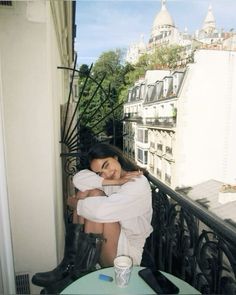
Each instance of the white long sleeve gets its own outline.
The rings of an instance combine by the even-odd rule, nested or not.
[[[75,174],[73,178],[73,183],[75,187],[81,191],[83,191],[97,188],[103,190],[102,184],[103,178],[98,175],[94,172],[87,169],[84,169]]]
[[[99,222],[113,222],[120,221],[129,220],[136,217],[141,216],[146,213],[150,212],[151,204],[151,191],[150,186],[145,176],[139,176],[134,179],[134,181],[127,182],[127,183],[121,186],[118,192],[112,194],[108,197],[89,197],[84,200],[79,200],[78,204],[77,209],[78,214],[92,221]]]
[[[131,181],[126,183],[119,188],[115,188],[117,191],[111,194],[107,197],[102,196],[96,197],[89,197],[83,200],[78,200],[77,213],[89,220],[100,223],[119,222],[121,228],[117,251],[117,255],[129,255],[132,257],[134,265],[139,265],[141,261],[144,243],[152,231],[151,221],[152,217],[152,198],[150,185],[145,176],[140,176]]]

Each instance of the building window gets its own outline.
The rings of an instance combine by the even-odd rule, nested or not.
[[[150,148],[155,149],[155,142],[151,141],[150,144]]]
[[[154,154],[150,153],[149,157],[150,155],[149,162],[150,167],[154,167]]]
[[[154,173],[154,154],[153,153],[149,153],[149,164],[150,172],[153,173]]]
[[[161,178],[161,169],[160,168],[156,168],[156,173],[159,178]]]
[[[171,176],[166,173],[165,174],[165,181],[166,183],[171,184]]]
[[[137,151],[138,161],[145,165],[147,164],[148,156],[148,152],[145,150],[139,149],[138,147]]]
[[[138,129],[137,136],[137,140],[140,142],[144,143],[148,143],[148,130],[146,129]]]
[[[145,130],[144,135],[144,142],[147,143],[148,143],[148,130]]]
[[[0,1],[0,6],[12,6],[12,1]]]
[[[172,148],[168,146],[166,146],[166,153],[172,155]]]
[[[158,150],[162,151],[163,149],[163,144],[162,143],[158,143],[157,146],[157,150]]]

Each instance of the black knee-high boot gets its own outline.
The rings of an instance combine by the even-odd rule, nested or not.
[[[88,234],[84,232],[80,234],[79,241],[78,251],[75,260],[74,267],[71,269],[70,274],[63,279],[52,284],[44,289],[44,294],[58,294],[74,281],[80,277],[96,269],[96,265],[98,262],[100,257],[102,244],[104,240],[101,234],[96,234],[90,233]]]
[[[83,225],[79,224],[68,224],[66,231],[65,244],[64,253],[64,257],[60,264],[54,269],[52,271],[36,273],[32,278],[32,283],[39,286],[46,287],[50,285],[55,282],[60,280],[67,276],[72,268],[73,268],[76,255],[78,251],[79,239],[81,233],[82,233],[83,229]]]
[[[96,269],[96,265],[98,262],[100,257],[102,244],[105,240],[102,235],[103,234],[98,234],[88,233],[90,234],[83,233],[80,237],[80,245],[79,250],[76,256],[75,261],[74,268],[71,274],[72,277],[76,279]]]

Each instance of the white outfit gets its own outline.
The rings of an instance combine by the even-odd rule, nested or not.
[[[151,221],[152,215],[152,210],[151,189],[148,181],[145,176],[141,175],[142,176],[135,177],[133,181],[128,182],[119,187],[115,186],[110,186],[116,189],[116,192],[110,194],[109,197],[103,196],[93,197],[89,197],[83,200],[79,200],[77,207],[78,214],[92,221],[101,223],[120,222],[121,230],[118,243],[117,255],[128,255],[132,257],[134,265],[139,265],[141,261],[144,243],[152,231]],[[88,189],[95,188],[101,188],[106,189],[107,186],[102,186],[103,178],[94,173],[85,178],[86,172],[82,172],[82,176],[83,183]],[[75,186],[79,188],[79,177],[77,173],[73,180]],[[91,173],[88,169],[82,171],[88,171]]]
[[[100,177],[94,172],[90,170],[86,169],[85,169],[76,173],[73,177],[73,183],[75,187],[81,191],[83,191],[93,189],[99,189],[103,190],[102,181],[103,179]]]

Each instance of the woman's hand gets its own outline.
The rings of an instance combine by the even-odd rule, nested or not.
[[[126,183],[130,181],[134,181],[135,177],[142,175],[143,175],[143,172],[141,171],[127,171],[129,172],[125,172],[123,176],[121,178],[117,179],[104,179],[102,183],[104,185],[121,185]]]
[[[143,171],[139,170],[140,171],[129,171],[125,172],[125,175],[123,176],[129,177],[133,177],[131,178],[138,176],[143,175]]]
[[[67,201],[67,205],[73,209],[76,209],[77,208],[77,204],[80,199],[84,199],[89,196],[89,190],[87,190],[83,192],[82,191],[78,191],[75,195],[71,196],[68,197]]]
[[[83,192],[79,191],[76,195],[78,199],[84,199],[88,197],[104,196],[105,196],[105,195],[104,191],[103,191],[99,189],[89,189],[91,190],[87,190]]]
[[[125,172],[125,174],[119,179],[118,180],[120,185],[121,185],[130,181],[134,181],[135,177],[142,175],[143,175],[143,172],[141,171],[127,171],[129,172]]]
[[[82,191],[78,191],[75,195],[71,196],[68,197],[67,201],[67,205],[73,209],[75,209],[77,208],[77,204],[79,200],[82,200],[87,198],[88,197],[105,196],[107,195],[102,190],[98,189],[90,189],[92,190],[87,190],[83,192]]]
[[[86,191],[81,192],[83,191],[79,191],[76,193],[76,197],[78,200],[87,198],[89,195],[89,190],[84,190]]]
[[[69,196],[67,199],[67,204],[71,209],[76,210],[77,206],[78,199],[77,199],[76,195],[72,195],[74,196]]]

